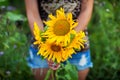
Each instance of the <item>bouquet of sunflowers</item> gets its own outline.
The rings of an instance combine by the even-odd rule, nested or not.
[[[86,42],[85,37],[85,33],[81,31],[79,32],[77,32],[73,29],[79,24],[73,20],[72,17],[72,13],[67,13],[66,15],[63,8],[58,9],[60,10],[56,10],[56,16],[54,16],[51,14],[47,17],[51,18],[47,21],[44,21],[44,22],[46,26],[45,30],[43,31],[41,31],[38,27],[37,23],[34,23],[34,36],[36,41],[33,43],[36,45],[38,45],[38,52],[37,54],[42,56],[43,58],[54,61],[55,62],[60,63],[65,61],[69,58],[72,58],[72,54],[76,54],[76,50],[81,50],[81,48],[84,48],[84,43]]]

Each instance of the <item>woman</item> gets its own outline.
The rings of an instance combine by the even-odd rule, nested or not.
[[[74,20],[75,19],[77,19],[78,23],[78,26],[74,29],[78,32],[82,30],[83,32],[84,30],[86,34],[86,38],[88,41],[87,34],[87,26],[90,20],[92,14],[93,4],[93,0],[25,0],[26,10],[27,15],[30,29],[32,34],[33,34],[33,23],[36,22],[41,30],[43,30],[44,26],[43,28],[44,25],[42,21],[45,20],[47,20],[48,16],[50,13],[54,14],[55,10],[61,8],[59,7],[63,7],[65,10],[65,12],[72,12]],[[48,68],[48,67],[54,70],[58,69],[59,68],[59,64],[56,64],[53,68],[52,64],[55,64],[51,61],[41,60],[41,58],[40,57],[36,55],[37,51],[37,50],[33,44],[30,48],[30,57],[28,59],[28,65],[32,68],[33,72],[35,75],[36,80],[43,80],[47,72]],[[92,63],[90,57],[89,42],[87,41],[85,45],[85,48],[81,50],[83,51],[76,52],[79,54],[72,55],[72,59],[69,59],[70,63],[74,65],[78,68],[78,72],[79,80],[85,80],[89,71],[89,68],[92,67]]]

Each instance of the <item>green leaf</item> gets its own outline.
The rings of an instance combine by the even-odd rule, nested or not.
[[[48,26],[45,26],[44,28],[44,32],[46,32],[48,28]]]
[[[7,12],[6,15],[7,18],[11,21],[16,21],[20,20],[25,21],[26,19],[23,15],[19,14],[16,14],[11,12]]]

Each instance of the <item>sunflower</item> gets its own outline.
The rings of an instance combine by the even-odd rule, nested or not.
[[[82,46],[83,49],[84,47],[84,43],[86,42],[85,37],[85,33],[82,31],[81,31],[75,35],[74,34],[74,38],[70,41],[72,42],[67,46],[70,48],[74,48],[72,49],[79,50],[80,51]]]
[[[77,25],[78,23],[73,20],[72,17],[72,13],[65,14],[64,11],[65,10],[61,8],[60,10],[56,10],[56,16],[53,16],[51,13],[49,16],[50,20],[46,21],[43,22],[48,26],[48,30],[44,33],[48,38],[49,36],[50,42],[56,42],[58,44],[62,42],[65,46],[69,43],[70,43],[70,34],[75,34],[76,33],[74,29]]]
[[[69,48],[69,51],[65,48],[61,46],[63,45],[59,44],[54,43],[56,42],[52,43],[48,41],[50,40],[48,40],[44,43],[42,43],[40,48],[38,52],[38,54],[44,56],[42,57],[49,59],[47,60],[52,60],[57,62],[58,63],[62,62],[68,59],[68,58],[72,52],[71,52]]]
[[[74,49],[71,47],[66,47],[66,49],[65,47],[66,51],[63,55],[62,53],[63,61],[65,61],[69,58],[72,58],[72,54],[76,53]]]
[[[40,40],[42,39],[40,35],[41,32],[36,22],[34,22],[34,27],[33,31],[34,37],[36,41],[35,40],[34,44],[41,44],[42,41]]]

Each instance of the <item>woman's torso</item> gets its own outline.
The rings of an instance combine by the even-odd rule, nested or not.
[[[56,10],[60,8],[60,7],[64,8],[65,12],[67,13],[68,12],[72,12],[74,20],[75,19],[76,19],[80,12],[81,2],[80,0],[38,0],[40,14],[42,19],[45,20],[48,18],[48,14],[52,14],[51,13],[54,15]]]

